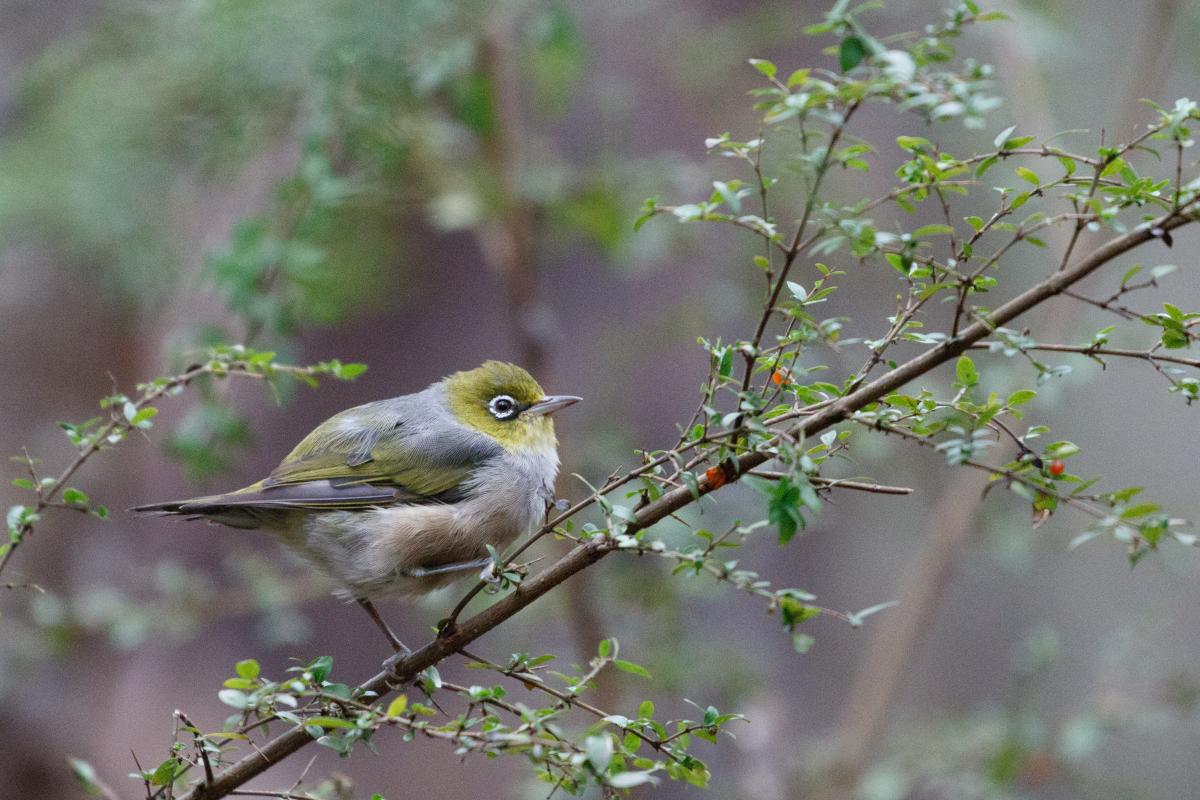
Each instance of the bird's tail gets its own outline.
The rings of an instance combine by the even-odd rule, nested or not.
[[[185,500],[154,503],[133,507],[129,511],[160,516],[181,516],[188,520],[201,519],[235,528],[246,529],[260,528],[264,522],[264,514],[262,510],[238,505],[227,495],[212,495]]]

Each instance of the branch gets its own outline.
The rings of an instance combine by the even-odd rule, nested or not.
[[[955,358],[991,334],[993,330],[1066,290],[1115,258],[1159,236],[1161,231],[1172,231],[1194,220],[1195,203],[1164,215],[1102,245],[1073,266],[1054,273],[947,340],[838,399],[814,409],[801,409],[779,417],[773,422],[803,418],[781,430],[780,435],[802,440],[848,419],[855,412]],[[359,690],[384,696],[415,678],[417,674],[474,642],[574,575],[599,561],[618,547],[616,540],[602,535],[582,541],[551,566],[519,585],[513,592],[464,622],[445,627],[440,635],[416,651],[388,659],[383,670],[362,684]],[[192,789],[180,800],[217,800],[314,741],[301,726],[280,734],[217,774],[212,782]],[[714,484],[706,475],[699,476],[693,487],[681,486],[669,490],[633,513],[625,532],[630,535],[651,526],[771,460],[771,454],[756,450],[734,458],[735,472]],[[557,524],[598,502],[601,493],[595,493],[538,531],[521,548],[552,531]],[[644,466],[607,485],[603,492],[644,472]]]
[[[1038,344],[1019,347],[1024,351],[1063,352],[1096,357],[1103,356],[1122,357],[1153,362],[1165,362],[1200,369],[1200,358],[1191,358],[1161,353],[1156,350],[1138,350],[1086,345],[1048,344]],[[991,349],[988,343],[972,344],[971,349]]]
[[[20,545],[31,534],[40,514],[48,508],[63,508],[87,512],[89,508],[61,502],[57,498],[67,487],[67,483],[91,457],[123,440],[128,434],[148,427],[151,416],[141,419],[141,412],[153,415],[151,404],[165,397],[175,395],[201,377],[207,375],[221,377],[237,375],[268,381],[281,374],[301,379],[315,384],[316,376],[325,374],[352,379],[360,370],[341,374],[346,366],[336,361],[305,367],[273,363],[268,353],[254,353],[239,346],[222,350],[214,350],[206,362],[192,366],[180,374],[139,385],[140,396],[134,400],[115,394],[104,401],[101,406],[110,410],[110,420],[98,429],[84,433],[91,423],[68,429],[68,433],[78,437],[79,453],[54,480],[39,480],[34,471],[35,460],[26,453],[24,459],[37,500],[32,509],[27,509],[21,520],[9,533],[9,542],[0,559],[0,574],[4,570]]]
[[[828,489],[846,489],[871,493],[894,495],[907,495],[912,494],[914,490],[910,487],[884,485],[876,483],[844,479],[834,479],[817,476],[807,476],[808,481],[823,490]],[[786,473],[764,470],[752,470],[749,474],[753,476],[773,480],[785,477]]]

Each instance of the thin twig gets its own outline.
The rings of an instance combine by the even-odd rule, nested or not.
[[[907,495],[912,494],[914,490],[910,487],[892,486],[846,479],[832,479],[819,476],[806,476],[809,482],[820,487],[829,489],[840,488],[873,493],[893,495]],[[749,471],[748,475],[774,480],[790,477],[789,473],[759,469]]]
[[[193,736],[194,746],[199,753],[203,764],[205,775],[205,785],[211,785],[214,777],[212,767],[207,750],[205,746],[205,738],[200,730],[182,711],[177,709],[174,713],[176,717],[184,723],[190,729]]]
[[[1057,295],[1126,252],[1156,238],[1152,230],[1171,231],[1193,221],[1194,204],[1155,219],[1101,245],[1083,259],[1037,283],[964,328],[958,335],[916,356],[788,426],[778,428],[779,433],[797,440],[820,433],[849,418],[867,405],[957,357],[992,334],[993,330]],[[615,540],[600,536],[582,541],[551,566],[521,583],[515,590],[485,610],[447,630],[415,652],[389,659],[384,670],[358,687],[363,691],[385,695],[423,670],[462,649],[574,575],[592,565],[617,548]],[[183,800],[216,800],[313,741],[303,727],[297,726],[271,739],[255,754],[249,754],[220,772],[202,793],[193,788]],[[675,487],[637,510],[625,528],[629,535],[657,523],[720,487],[701,475],[691,487]],[[737,455],[733,480],[771,460],[771,453],[755,450]],[[596,502],[597,494],[572,508],[580,510]],[[551,532],[553,527],[543,527],[530,541]]]

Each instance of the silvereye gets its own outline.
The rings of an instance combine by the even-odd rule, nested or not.
[[[422,594],[490,564],[487,545],[500,549],[545,520],[559,464],[552,414],[580,400],[573,396],[548,396],[525,370],[512,364],[492,360],[473,370],[456,373],[416,393],[354,407],[330,418],[305,437],[264,480],[230,493],[142,506],[133,510],[201,518],[232,527],[269,530],[343,586],[344,593],[360,602],[398,650],[402,647],[371,605],[370,597]]]

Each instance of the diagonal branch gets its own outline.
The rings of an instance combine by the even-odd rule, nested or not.
[[[785,434],[797,438],[809,437],[848,419],[856,411],[955,358],[991,334],[993,330],[1055,296],[1123,254],[1195,219],[1195,204],[1170,213],[1107,242],[1066,270],[1057,271],[991,312],[986,321],[978,320],[962,330],[958,335],[921,354],[791,425]],[[448,630],[415,652],[387,660],[385,668],[360,686],[362,690],[384,695],[414,679],[420,672],[455,653],[498,626],[577,573],[581,572],[617,548],[616,541],[605,536],[584,540],[546,570],[530,578],[494,605]],[[282,733],[183,796],[180,800],[217,800],[314,741],[301,726]],[[626,531],[631,534],[649,527],[699,500],[726,482],[715,485],[705,476],[701,476],[693,489],[685,486],[674,488],[638,510]],[[771,460],[771,455],[756,450],[737,457],[735,479]],[[573,514],[596,503],[597,494],[576,506]]]

